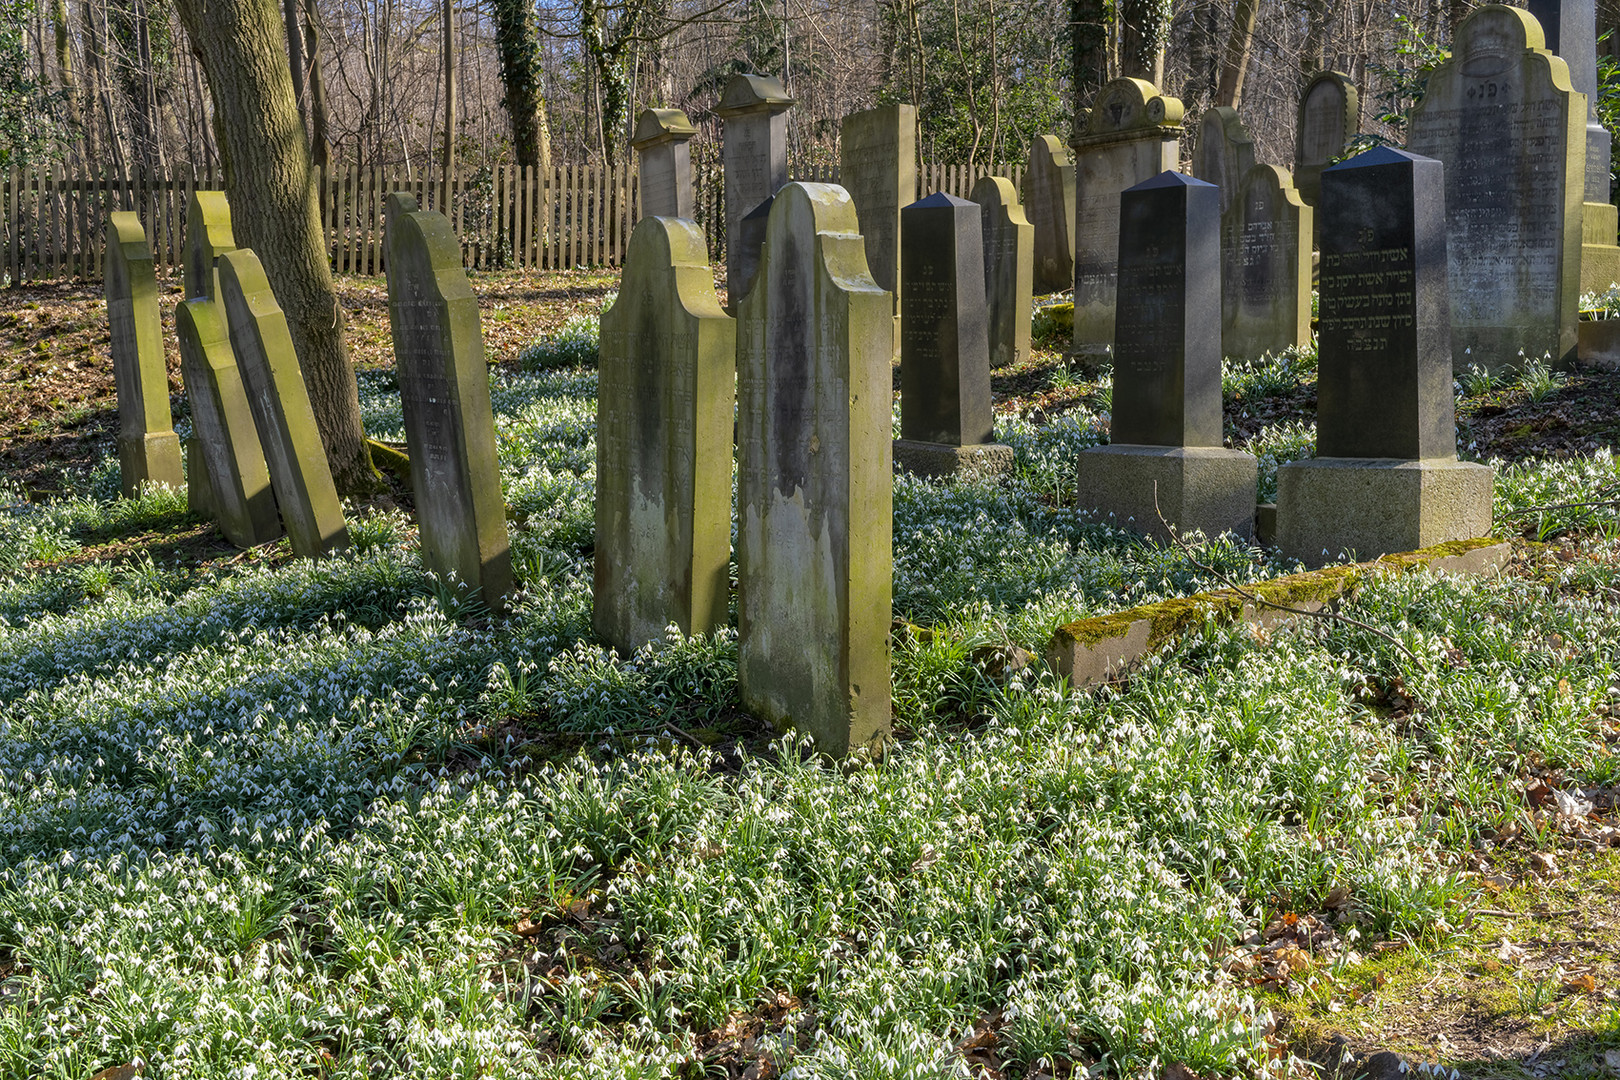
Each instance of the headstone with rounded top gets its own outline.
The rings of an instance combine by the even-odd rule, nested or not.
[[[731,501],[737,324],[719,307],[703,231],[690,219],[642,218],[631,235],[617,300],[601,317],[597,434],[593,629],[626,656],[648,642],[661,641],[672,623],[687,635],[712,633],[728,624]]]
[[[1014,458],[1011,448],[994,444],[980,206],[946,193],[935,193],[903,208],[903,246],[900,306],[904,338],[901,368],[901,437],[894,445],[895,464],[915,474],[927,476],[998,473],[1010,469]]]
[[[185,485],[180,443],[173,427],[153,257],[138,216],[131,212],[113,212],[108,219],[105,285],[119,421],[117,443],[123,496],[135,498],[152,484],[180,488]]]
[[[1557,365],[1574,361],[1576,352],[1584,182],[1586,102],[1570,85],[1567,65],[1544,48],[1540,24],[1525,10],[1492,3],[1474,10],[1457,30],[1451,58],[1428,75],[1425,95],[1411,113],[1408,150],[1443,162],[1454,369],[1505,369],[1546,355]]]
[[[1023,199],[1033,230],[1033,291],[1042,295],[1070,290],[1074,281],[1075,203],[1075,171],[1072,152],[1056,136],[1042,135],[1032,141],[1022,182]]]
[[[478,304],[462,264],[461,244],[443,214],[420,211],[413,196],[396,192],[388,197],[386,244],[390,322],[424,563],[441,577],[471,589],[489,610],[499,610],[514,586],[500,477],[487,365],[479,324]]]
[[[1256,164],[1243,178],[1232,205],[1223,216],[1222,257],[1222,349],[1228,357],[1255,358],[1310,344],[1313,209],[1301,200],[1286,169],[1277,166]]]
[[[266,461],[272,486],[293,554],[312,558],[348,546],[349,539],[341,507],[284,314],[275,298],[258,257],[248,248],[220,254],[216,264],[228,331]]]
[[[1070,141],[1075,157],[1077,204],[1075,235],[1074,318],[1073,355],[1093,359],[1106,357],[1113,349],[1120,230],[1120,194],[1127,189],[1177,167],[1183,108],[1181,100],[1161,94],[1152,84],[1140,79],[1120,78],[1105,84],[1090,112],[1084,132]]]
[[[1236,109],[1228,106],[1217,106],[1206,110],[1200,121],[1198,139],[1194,152],[1193,172],[1196,177],[1217,186],[1221,193],[1221,211],[1223,215],[1230,209],[1242,180],[1256,163],[1254,142],[1240,118]]]
[[[1112,517],[1118,525],[1155,537],[1194,530],[1213,536],[1229,532],[1247,540],[1253,533],[1258,466],[1255,457],[1222,447],[1221,344],[1210,331],[1220,316],[1220,192],[1212,185],[1171,170],[1125,190],[1120,197],[1119,281],[1110,444],[1082,451],[1077,474],[1077,505]]]
[[[787,182],[787,110],[794,104],[777,77],[754,74],[737,74],[730,79],[714,112],[724,121],[722,152],[725,182],[727,281],[729,307],[734,311],[750,279],[748,271],[758,262],[758,250],[749,250],[738,229],[743,219]]]
[[[1297,118],[1294,181],[1303,201],[1312,207],[1317,206],[1321,172],[1345,152],[1359,131],[1359,96],[1351,76],[1335,71],[1325,71],[1317,74],[1308,82],[1301,96]]]
[[[981,177],[971,190],[971,198],[980,208],[991,369],[999,369],[1015,365],[1029,357],[1033,296],[1033,253],[1034,229],[1018,199],[1017,189],[1004,177]]]
[[[664,216],[692,219],[695,215],[695,201],[689,143],[697,130],[683,111],[678,109],[647,108],[638,117],[632,143],[639,156],[639,208],[641,217]]]
[[[1447,278],[1446,180],[1441,162],[1380,146],[1322,173],[1319,355],[1316,459],[1290,462],[1278,470],[1277,540],[1284,554],[1318,566],[1347,552],[1364,559],[1487,534],[1491,526],[1492,472],[1484,466],[1457,461]]]
[[[879,286],[894,293],[901,276],[901,208],[913,202],[917,193],[916,107],[907,103],[873,108],[845,116],[841,124],[839,184],[848,191],[855,205],[872,276]],[[895,355],[899,356],[902,331],[897,313],[894,328]]]
[[[740,301],[738,329],[738,682],[743,706],[769,723],[809,733],[823,754],[879,754],[890,733],[891,697],[888,637],[892,611],[891,298],[869,275],[853,201],[837,185],[792,183],[776,194],[755,286]]]

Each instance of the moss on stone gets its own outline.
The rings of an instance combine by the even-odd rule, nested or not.
[[[374,467],[387,472],[396,478],[400,484],[408,490],[411,486],[411,477],[409,457],[405,452],[376,440],[368,439],[366,443]]]

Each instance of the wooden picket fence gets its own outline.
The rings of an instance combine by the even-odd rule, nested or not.
[[[543,175],[538,168],[510,166],[455,175],[447,191],[441,176],[430,173],[409,179],[387,170],[338,167],[319,180],[322,223],[334,272],[377,275],[383,271],[382,224],[389,192],[412,192],[424,209],[445,210],[463,244],[463,263],[471,269],[549,269],[620,265],[640,206],[634,167],[563,164]],[[104,268],[106,215],[115,210],[135,211],[142,219],[157,265],[171,271],[181,266],[186,212],[193,191],[223,189],[222,176],[186,166],[162,175],[141,169],[125,175],[108,170],[98,176],[71,175],[58,163],[0,175],[0,284],[69,279],[100,280]],[[718,167],[694,168],[696,217],[708,237],[711,260],[724,259],[723,173]],[[919,195],[942,190],[966,198],[979,173],[967,165],[926,163],[919,168]],[[789,169],[792,180],[838,182],[837,165],[806,165]],[[1018,184],[1023,167],[1014,164],[1000,173]]]

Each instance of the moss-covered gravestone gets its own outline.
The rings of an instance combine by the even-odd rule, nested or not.
[[[1023,199],[1033,230],[1033,291],[1042,295],[1070,290],[1074,280],[1075,202],[1075,172],[1072,154],[1056,136],[1044,135],[1036,138],[1031,144],[1022,183]]]
[[[1240,118],[1236,109],[1229,106],[1215,106],[1206,110],[1201,119],[1194,153],[1193,174],[1198,178],[1219,187],[1221,194],[1221,211],[1223,215],[1230,210],[1243,179],[1256,163],[1254,142]]]
[[[688,142],[697,131],[684,112],[678,109],[649,109],[644,110],[638,119],[632,144],[639,157],[639,208],[641,217],[670,216],[690,219],[695,216],[695,195]]]
[[[775,76],[739,73],[730,79],[714,112],[724,121],[722,150],[725,186],[727,280],[729,305],[734,310],[752,279],[759,252],[744,241],[739,229],[742,220],[787,181],[787,110],[795,103]]]
[[[1586,100],[1573,90],[1565,62],[1544,49],[1540,24],[1525,10],[1494,4],[1475,9],[1457,30],[1451,58],[1429,74],[1424,97],[1412,111],[1407,149],[1443,162],[1454,370],[1507,368],[1547,354],[1555,364],[1575,360],[1585,173]]]
[[[1341,156],[1359,131],[1359,96],[1351,76],[1327,70],[1313,77],[1301,95],[1297,117],[1294,180],[1302,200],[1309,206],[1318,206],[1321,173],[1332,161]]]
[[[257,256],[249,248],[222,253],[216,264],[229,333],[269,471],[271,483],[293,553],[311,557],[348,546],[349,539],[336,491],[283,311],[277,303]]]
[[[918,184],[916,143],[917,111],[914,105],[904,104],[878,107],[846,115],[841,123],[839,184],[847,190],[856,208],[872,277],[881,288],[895,292],[902,273],[901,209],[915,200]],[[898,312],[895,320],[894,355],[900,354],[901,330]]]
[[[891,727],[891,700],[888,634],[892,608],[891,299],[870,277],[853,202],[835,185],[793,183],[776,194],[755,287],[741,300],[738,328],[738,477],[739,691],[745,707],[767,721],[810,733],[821,751],[834,756],[880,750]]]
[[[179,438],[173,430],[153,258],[137,214],[116,211],[109,216],[105,284],[119,419],[118,448],[123,496],[136,497],[149,485],[157,484],[180,488],[185,484]]]
[[[1017,364],[1029,356],[1033,297],[1033,255],[1034,229],[1018,199],[1016,187],[1004,177],[981,177],[972,187],[971,200],[980,207],[981,235],[983,248],[990,368],[998,369]]]
[[[224,309],[217,296],[217,257],[235,248],[228,204],[222,192],[195,192],[188,208],[185,263],[185,288],[190,299],[176,307],[176,326],[184,381],[192,412],[195,454],[187,476],[195,510],[210,514],[233,544],[244,549],[276,539],[282,531],[263,450],[231,344]]]
[[[1255,457],[1222,447],[1221,349],[1218,336],[1210,332],[1220,317],[1220,217],[1217,187],[1169,170],[1124,192],[1120,198],[1119,277],[1110,444],[1082,451],[1077,472],[1077,505],[1112,517],[1119,526],[1163,538],[1171,525],[1181,532],[1197,529],[1210,536],[1231,532],[1245,539],[1253,534],[1258,466]]]
[[[1286,463],[1278,472],[1277,539],[1284,554],[1316,566],[1351,551],[1360,560],[1487,534],[1491,526],[1492,472],[1485,466],[1457,461],[1447,276],[1445,183],[1440,162],[1382,146],[1322,172],[1319,357],[1316,459]]]
[[[1120,235],[1120,196],[1123,191],[1178,166],[1183,105],[1178,99],[1161,94],[1150,82],[1123,77],[1104,85],[1088,118],[1084,132],[1071,140],[1075,160],[1077,205],[1075,232],[1073,356],[1090,359],[1106,357],[1112,350],[1115,334],[1115,307]]]
[[[420,211],[412,195],[390,194],[387,211],[387,274],[390,320],[415,502],[425,564],[436,573],[471,588],[488,608],[498,611],[514,584],[499,471],[488,376],[476,300],[462,265],[461,245],[443,214]]]
[[[1233,202],[1222,217],[1222,349],[1227,357],[1251,358],[1310,343],[1313,210],[1301,200],[1287,171],[1275,165],[1256,165],[1243,177]]]
[[[693,220],[643,217],[631,235],[617,301],[601,317],[597,434],[593,629],[626,655],[647,642],[660,640],[671,623],[686,634],[709,633],[727,625],[737,325],[719,306],[702,230]]]

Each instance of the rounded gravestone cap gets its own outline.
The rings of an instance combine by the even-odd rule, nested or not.
[[[1141,79],[1122,78],[1111,81],[1102,88],[1088,118],[1086,132],[1087,136],[1107,136],[1162,127],[1179,127],[1184,114],[1183,104],[1179,99],[1163,94],[1151,83]]]
[[[638,118],[632,141],[632,147],[638,151],[666,141],[684,141],[696,134],[696,129],[683,110],[670,108],[646,108]]]
[[[794,99],[789,96],[779,79],[773,76],[753,74],[739,74],[732,77],[723,92],[721,100],[713,111],[722,118],[758,111],[774,113],[786,110],[794,104]]]

